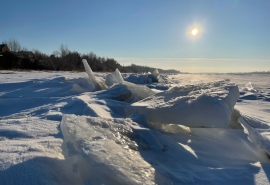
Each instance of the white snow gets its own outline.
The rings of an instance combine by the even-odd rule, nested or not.
[[[269,152],[270,124],[269,110],[270,94],[270,75],[250,74],[183,74],[175,75],[157,74],[164,81],[142,83],[137,79],[147,75],[143,74],[122,74],[118,71],[111,74],[120,75],[106,88],[105,81],[107,74],[103,73],[93,73],[90,68],[87,73],[55,72],[46,72],[0,71],[0,184],[142,184],[253,184],[260,185],[269,184],[270,174]],[[136,84],[130,83],[130,76],[137,76]]]

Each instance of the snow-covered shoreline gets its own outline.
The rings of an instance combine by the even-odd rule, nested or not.
[[[88,83],[85,73],[55,72],[27,72],[9,71],[13,73],[0,73],[0,184],[123,184],[268,184],[270,177],[270,163],[265,151],[249,140],[247,133],[242,129],[216,128],[194,128],[187,125],[178,127],[173,126],[169,129],[176,129],[180,131],[167,133],[166,130],[160,130],[149,125],[147,115],[136,110],[131,114],[125,109],[146,96],[152,97],[156,92],[163,93],[180,85],[192,85],[200,88],[200,84],[223,80],[225,82],[229,80],[239,86],[240,97],[237,101],[235,107],[264,137],[265,143],[270,137],[270,118],[269,114],[270,88],[270,75],[257,75],[243,74],[239,75],[217,74],[189,74],[167,75],[162,76],[162,83],[152,83],[144,77],[129,77],[130,74],[122,74],[124,80],[132,79],[132,83],[122,83],[102,91],[95,91],[95,87]],[[96,76],[105,81],[107,74],[95,73]],[[142,100],[149,107],[149,102]],[[211,90],[214,86],[206,87]]]

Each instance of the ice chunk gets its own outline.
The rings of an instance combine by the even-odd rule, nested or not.
[[[107,89],[107,85],[105,84],[105,80],[101,77],[96,77],[96,80],[98,84],[101,89],[102,90],[103,90]]]
[[[65,157],[70,166],[67,170],[71,169],[80,175],[85,184],[152,184],[156,177],[155,171],[150,164],[143,160],[143,158],[135,153],[137,151],[145,148],[146,143],[140,143],[133,141],[139,136],[133,131],[132,127],[136,127],[139,129],[138,125],[130,119],[112,119],[97,117],[87,117],[71,115],[64,115],[61,124],[61,128],[64,138],[63,144]]]
[[[156,83],[163,83],[164,81],[159,73],[157,69],[155,70],[151,73],[135,74],[131,74],[127,77],[124,79],[127,81],[138,84]]]
[[[151,82],[147,81],[151,78],[148,78],[148,74],[131,74],[125,78],[125,82],[126,81],[137,84],[146,84]]]
[[[257,90],[253,88],[255,87],[253,87],[251,82],[250,82],[246,84],[246,87],[242,88],[241,91],[248,91],[252,93],[256,93],[257,91]]]
[[[96,94],[99,98],[103,98],[112,99],[120,101],[124,101],[129,103],[133,103],[148,97],[154,94],[154,92],[149,88],[143,85],[138,85],[127,82],[123,82],[122,84],[117,84],[106,90],[107,91],[97,92]]]
[[[72,86],[72,91],[75,92],[83,93],[84,92],[88,92],[95,91],[95,88],[93,84],[89,83],[89,81],[85,78],[79,78],[75,80],[74,79],[74,84]]]
[[[148,75],[149,81],[154,82],[159,82],[159,73],[157,69],[155,69],[152,73]]]
[[[158,77],[159,76],[159,72],[156,68],[152,73],[155,77]]]
[[[152,80],[154,82],[156,82],[163,83],[164,81],[161,77],[159,72],[156,68],[152,73],[153,74],[148,75],[148,78]]]
[[[232,164],[239,166],[242,162],[246,164],[250,161],[254,161],[269,162],[269,160],[263,150],[258,148],[258,147],[248,140],[246,136],[243,132],[243,130],[238,130],[218,128],[191,128],[192,133],[197,137],[191,137],[193,144],[191,144],[192,148],[199,157],[201,152],[207,155],[204,161],[208,162],[212,161],[217,164],[222,161],[227,165]]]
[[[239,122],[238,120],[241,116],[240,112],[238,112],[240,111],[234,108],[231,115],[231,119],[230,123],[229,128],[234,129],[243,129],[243,128]]]
[[[106,85],[104,83],[101,79],[97,79],[94,74],[92,70],[88,64],[86,59],[83,59],[82,61],[87,74],[89,78],[90,83],[91,83],[95,86],[96,90],[99,90],[106,89]]]
[[[183,125],[177,124],[164,124],[156,123],[153,125],[151,125],[158,129],[166,133],[178,133],[180,132],[185,133],[191,135],[192,133],[191,129],[189,129],[191,128]]]
[[[117,69],[112,73],[107,75],[105,80],[105,84],[108,86],[110,86],[116,83],[123,83],[124,81],[122,76],[119,70]]]
[[[142,85],[138,85],[127,82],[123,82],[125,83],[122,85],[126,86],[126,88],[132,92],[132,97],[127,101],[130,102],[136,102],[140,100],[144,99],[150,96],[154,95],[154,93],[151,89],[146,86]]]
[[[251,123],[246,122],[244,118],[242,116],[239,120],[240,124],[243,126],[244,130],[244,132],[248,135],[248,139],[253,143],[260,148],[265,150],[270,157],[270,144],[269,129],[258,129],[258,130],[252,127],[253,126],[249,124]],[[265,135],[261,134],[260,131],[263,133],[263,131],[267,131],[267,134]]]
[[[154,124],[179,124],[194,127],[210,127],[227,128],[230,123],[231,116],[233,108],[239,96],[239,90],[237,85],[229,83],[225,81],[220,81],[218,82],[204,83],[195,85],[177,86],[170,89],[164,92],[159,93],[126,107],[127,114],[132,114],[137,111],[139,113],[146,113],[148,122]]]

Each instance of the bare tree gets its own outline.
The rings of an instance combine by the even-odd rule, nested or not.
[[[56,57],[60,57],[60,52],[56,50],[52,52],[54,53],[51,55],[54,55]]]
[[[11,52],[12,51],[17,52],[21,50],[22,48],[19,42],[15,39],[9,39],[8,41],[4,41],[1,43],[7,44],[7,45]]]
[[[23,46],[22,48],[21,46],[21,51],[28,51],[29,49],[27,47]]]
[[[70,52],[67,46],[68,45],[65,45],[61,44],[60,48],[59,46],[60,54],[62,58],[67,56]]]

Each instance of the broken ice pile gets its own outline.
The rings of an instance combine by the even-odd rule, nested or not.
[[[138,85],[128,82],[124,81],[123,77],[118,69],[117,69],[112,73],[107,75],[105,80],[105,84],[109,87],[106,91],[97,93],[97,96],[100,98],[112,99],[120,101],[124,101],[130,103],[136,102],[154,94],[154,92],[149,88],[143,85]]]
[[[124,107],[127,116],[131,115],[135,113],[146,114],[148,123],[152,125],[160,127],[160,125],[165,124],[169,125],[170,124],[182,125],[190,127],[204,127],[227,128],[230,123],[233,108],[240,95],[238,86],[229,82],[229,80],[218,81],[191,85],[179,86],[175,86],[166,91],[155,94],[151,89],[143,85],[138,85],[124,81],[120,71],[117,69],[112,73],[106,76],[106,81],[97,80],[88,64],[86,60],[83,60],[84,65],[90,81],[95,86],[97,91],[109,87],[107,90],[96,93],[96,96],[100,98],[111,99],[133,103]],[[156,69],[151,75],[157,79],[159,78],[159,74]]]
[[[164,82],[164,81],[161,76],[158,70],[156,68],[152,73],[148,72],[149,73],[139,74],[132,74],[128,76],[125,80],[133,83],[140,84],[156,83],[160,83]]]
[[[234,106],[239,97],[239,91],[238,86],[228,81],[217,81],[215,82],[198,84],[194,85],[179,86],[173,87],[166,91],[155,94],[138,102],[132,104],[126,108],[127,114],[130,115],[136,112],[142,114],[146,114],[148,122],[153,125],[166,124],[178,124],[193,127],[206,127],[227,128],[230,123],[231,115]]]

